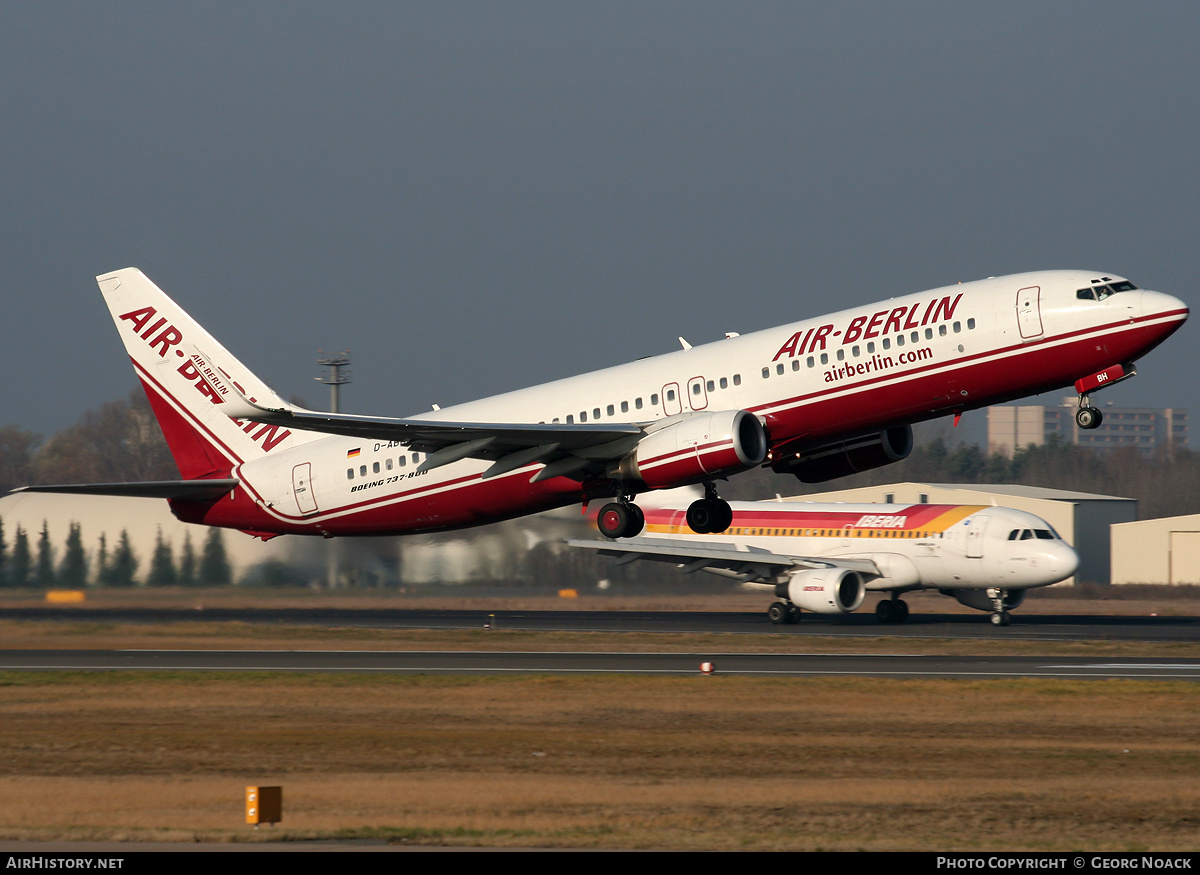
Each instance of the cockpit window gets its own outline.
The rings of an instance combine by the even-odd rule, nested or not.
[[[1076,290],[1077,299],[1102,301],[1116,293],[1137,290],[1137,286],[1127,280],[1111,281],[1105,278],[1106,282],[1097,281],[1090,287]]]
[[[1049,530],[1043,529],[1034,530],[1037,538],[1045,540],[1054,540],[1054,536]]]
[[[1021,530],[1020,540],[1025,540],[1032,539],[1034,536],[1031,530]]]
[[[1014,529],[1010,533],[1008,537],[1010,541],[1016,540],[1019,534],[1019,530]]]

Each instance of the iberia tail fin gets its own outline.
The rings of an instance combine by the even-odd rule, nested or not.
[[[187,480],[226,476],[235,465],[319,437],[311,432],[298,432],[283,427],[233,419],[225,414],[222,407],[242,395],[268,407],[282,406],[286,403],[242,364],[136,268],[129,268],[97,277],[97,281],[182,476]]]

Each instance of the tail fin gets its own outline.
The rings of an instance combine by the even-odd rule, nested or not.
[[[222,405],[237,398],[232,388],[266,406],[284,405],[282,400],[137,269],[129,268],[97,277],[97,281],[183,478],[190,479],[225,476],[236,465],[318,437],[310,432],[297,432],[281,427],[232,419],[223,412]]]

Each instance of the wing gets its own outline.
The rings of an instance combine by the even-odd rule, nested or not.
[[[846,568],[872,576],[880,576],[880,570],[872,560],[790,556],[778,554],[752,547],[707,542],[645,538],[630,538],[617,541],[603,541],[571,539],[566,542],[570,546],[596,550],[602,555],[619,557],[619,565],[642,559],[679,564],[685,573],[706,570],[727,574],[747,582],[770,581],[792,570],[811,568]]]
[[[15,489],[11,493],[37,492],[176,499],[200,501],[219,498],[229,493],[240,482],[236,479],[155,481],[90,484],[75,484],[28,486]]]
[[[372,440],[400,442],[428,455],[417,470],[430,470],[468,457],[489,460],[495,463],[483,474],[484,480],[533,463],[547,465],[534,478],[535,482],[555,476],[568,475],[627,454],[645,434],[643,427],[630,423],[610,423],[593,425],[447,422],[413,418],[389,418],[327,413],[292,407],[264,408],[243,396],[231,401],[224,412],[233,418],[311,431]]]

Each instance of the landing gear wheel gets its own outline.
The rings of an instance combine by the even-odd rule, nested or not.
[[[991,614],[990,619],[992,625],[1004,627],[1009,626],[1011,622],[1011,615],[1006,611],[1002,611]]]
[[[771,604],[767,612],[767,616],[771,623],[779,625],[788,623],[790,614],[791,606],[781,601],[778,601]]]
[[[877,603],[875,612],[878,620],[882,623],[889,623],[893,622],[894,608],[893,602],[889,599],[884,599]]]
[[[801,610],[795,605],[788,605],[788,615],[786,623],[791,624],[798,624],[801,620]]]
[[[611,539],[636,536],[644,528],[644,515],[636,505],[614,502],[604,506],[601,510],[597,520],[599,529],[602,534]]]
[[[1080,407],[1075,414],[1076,421],[1079,428],[1087,430],[1098,428],[1102,424],[1103,418],[1102,412],[1096,408],[1088,406],[1089,407]]]
[[[717,498],[705,498],[696,500],[688,508],[686,517],[689,527],[695,532],[701,534],[724,532],[732,524],[733,513],[729,503]]]
[[[896,599],[893,603],[893,623],[903,623],[908,619],[909,613],[909,609],[907,603],[901,599]]]

